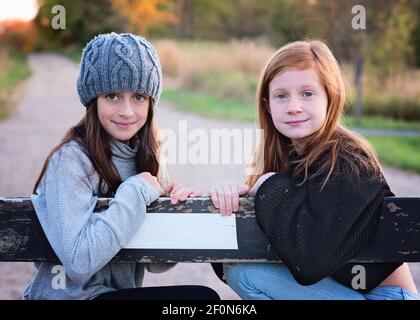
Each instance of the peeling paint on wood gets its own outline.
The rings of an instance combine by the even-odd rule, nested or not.
[[[392,202],[387,204],[387,208],[388,208],[390,213],[393,213],[401,209],[402,208],[400,208],[396,205],[394,205],[396,204]]]
[[[193,249],[123,249],[114,257],[113,262],[143,262],[147,263],[176,262],[221,262],[225,263],[244,262],[282,262],[274,254],[267,238],[257,225],[254,212],[254,198],[240,198],[240,209],[236,216],[237,233],[239,250]],[[392,197],[384,199],[384,209],[381,215],[377,233],[373,242],[355,257],[351,262],[420,262],[420,198],[403,198]],[[16,198],[0,198],[0,261],[58,261],[56,256],[45,236],[34,211],[30,198],[20,197]],[[219,214],[219,210],[214,207],[210,198],[193,198],[173,206],[168,198],[160,198],[148,207],[148,213],[206,213]],[[98,214],[108,208],[109,199],[99,198],[95,210]]]

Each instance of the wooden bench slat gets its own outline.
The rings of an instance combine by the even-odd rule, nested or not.
[[[150,263],[173,262],[281,262],[270,250],[268,239],[258,226],[255,218],[253,198],[240,198],[240,210],[236,215],[238,250],[180,249],[123,249],[114,257],[113,262],[146,262]],[[420,262],[420,198],[407,198],[389,197],[384,200],[384,207],[375,239],[370,245],[356,256],[353,262]],[[0,198],[0,261],[43,261],[58,262],[57,258],[45,236],[29,197],[21,198]],[[208,213],[219,214],[219,210],[215,208],[209,198],[193,198],[174,206],[170,202],[170,198],[160,198],[149,206],[147,212],[152,213]],[[100,198],[94,212],[99,212],[106,209],[110,199]]]

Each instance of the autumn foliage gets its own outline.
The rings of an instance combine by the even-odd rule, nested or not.
[[[16,50],[27,53],[33,51],[36,44],[37,39],[36,35],[37,35],[34,25],[32,21],[9,20],[0,23],[0,42],[8,43],[8,44],[13,46]]]
[[[175,14],[165,9],[169,8],[171,3],[167,0],[139,0],[135,1],[129,0],[112,0],[112,7],[123,16],[127,18],[130,31],[142,34],[146,34],[151,27],[163,24],[174,23],[178,20]]]

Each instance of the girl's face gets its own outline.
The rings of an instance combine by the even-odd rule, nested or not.
[[[289,138],[295,146],[299,144],[299,140],[312,134],[321,128],[326,118],[326,114],[328,101],[327,95],[323,85],[320,80],[317,71],[313,69],[295,70],[297,69],[287,69],[287,70],[275,76],[269,84],[269,109],[274,125],[280,133]]]
[[[99,120],[106,132],[119,141],[126,143],[141,129],[146,122],[149,108],[149,97],[142,94],[131,92],[118,92],[99,96],[97,99],[98,113]]]

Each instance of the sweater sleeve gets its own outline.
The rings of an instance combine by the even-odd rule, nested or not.
[[[335,272],[372,240],[379,220],[381,206],[384,195],[384,184],[376,179],[372,179],[363,174],[359,177],[344,173],[329,180],[321,192],[322,179],[312,179],[297,187],[299,180],[285,173],[277,173],[265,181],[259,189],[255,198],[255,209],[257,220],[261,227],[268,235],[274,251],[287,266],[296,280],[303,285],[310,285]]]
[[[88,158],[76,147],[68,145],[52,156],[45,175],[45,184],[39,194],[32,196],[32,201],[36,212],[45,233],[51,245],[64,267],[71,280],[84,282],[108,263],[132,237],[142,222],[146,212],[146,206],[158,198],[159,194],[150,184],[140,177],[136,176],[130,177],[119,186],[114,197],[109,203],[109,208],[99,213],[93,213],[97,200],[94,194],[94,188],[87,177],[92,170],[92,166]]]

